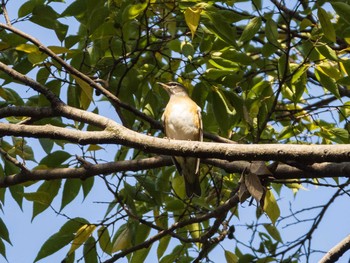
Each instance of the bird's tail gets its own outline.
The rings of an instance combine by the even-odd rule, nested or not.
[[[199,180],[199,176],[197,175],[195,175],[195,180],[193,182],[189,182],[186,177],[187,176],[184,176],[185,182],[185,188],[187,196],[190,198],[194,195],[201,196],[201,189]]]

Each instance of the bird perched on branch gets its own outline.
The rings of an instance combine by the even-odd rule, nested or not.
[[[167,92],[170,96],[170,100],[166,106],[162,119],[165,130],[165,135],[170,139],[182,140],[203,141],[203,132],[201,114],[201,109],[189,96],[185,88],[182,84],[175,82],[170,82],[166,84],[158,82]],[[201,196],[201,190],[199,180],[199,171],[200,159],[193,157],[182,157],[176,156],[172,158],[178,171],[184,178],[186,193],[188,197],[192,197],[194,195]]]

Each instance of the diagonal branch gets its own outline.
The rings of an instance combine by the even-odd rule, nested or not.
[[[5,23],[0,23],[0,27],[10,31],[24,38],[31,42],[39,48],[39,50],[43,52],[56,61],[67,70],[70,74],[75,76],[79,78],[87,83],[92,87],[100,92],[110,100],[112,104],[115,108],[118,113],[119,111],[119,107],[123,108],[131,112],[140,118],[148,122],[155,128],[162,128],[161,124],[146,114],[140,111],[128,104],[123,102],[116,96],[97,82],[88,76],[73,67],[38,40],[34,37],[12,26],[4,24]]]
[[[129,254],[140,249],[148,247],[158,240],[167,235],[171,232],[175,231],[175,230],[191,224],[196,223],[202,222],[208,220],[212,218],[218,218],[227,213],[231,208],[236,207],[239,202],[238,194],[234,194],[231,198],[228,199],[225,203],[218,207],[214,210],[207,213],[203,215],[177,222],[170,226],[169,228],[159,232],[155,235],[143,242],[139,244],[132,247],[126,249],[116,254],[111,258],[103,262],[106,263],[110,263],[115,262],[119,259],[124,257]]]
[[[349,235],[346,237],[339,243],[335,246],[329,251],[326,254],[319,262],[320,263],[330,263],[338,261],[338,260],[346,251],[350,250],[350,235]]]
[[[20,184],[25,182],[43,180],[70,179],[74,178],[83,180],[93,176],[104,174],[109,175],[109,174],[124,171],[135,171],[144,170],[152,168],[157,168],[168,165],[172,164],[171,158],[157,157],[148,158],[137,160],[130,160],[90,165],[77,168],[57,168],[45,170],[23,170],[18,174],[2,177],[0,179],[0,188],[8,187],[14,185]]]

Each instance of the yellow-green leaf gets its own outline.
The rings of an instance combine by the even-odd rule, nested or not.
[[[95,144],[91,144],[88,148],[87,151],[96,151],[104,149],[104,148],[100,146]]]
[[[254,17],[254,18],[250,20],[248,24],[244,29],[240,38],[239,41],[244,42],[249,40],[253,38],[256,33],[257,33],[261,26],[261,17]]]
[[[280,46],[280,44],[278,41],[278,36],[277,23],[272,19],[268,19],[266,22],[265,34],[267,39],[272,45],[276,46]]]
[[[325,74],[320,70],[317,68],[316,67],[315,74],[316,78],[318,79],[324,88],[328,90],[339,99],[340,99],[340,96],[338,88],[333,78]]]
[[[277,228],[273,225],[269,224],[264,224],[265,229],[266,229],[270,236],[276,240],[277,241],[282,243],[283,242],[279,232]]]
[[[122,19],[124,23],[130,20],[136,19],[146,8],[148,4],[146,2],[144,3],[136,4],[132,4],[126,7],[123,13]]]
[[[56,54],[58,54],[67,53],[71,51],[68,48],[59,46],[48,46],[49,49]]]
[[[78,85],[79,85],[83,92],[81,92],[80,99],[80,105],[83,109],[87,109],[93,99],[93,90],[91,86],[88,83],[81,79],[75,76],[73,76],[73,77]]]
[[[193,239],[201,238],[200,237],[201,228],[199,223],[194,223],[189,225],[188,224],[187,229],[188,229],[190,234]],[[196,241],[196,245],[200,250],[201,246],[201,243],[197,242]]]
[[[263,209],[264,211],[268,216],[274,225],[280,214],[280,210],[276,200],[271,190],[268,190],[265,196]]]
[[[34,53],[39,51],[38,47],[34,45],[30,44],[21,44],[19,45],[18,45],[15,49],[19,51],[22,51],[26,53]]]
[[[119,235],[115,241],[113,245],[112,250],[111,252],[114,253],[120,250],[122,250],[130,246],[131,242],[131,232],[129,228],[125,225],[125,229],[122,231],[121,231]]]
[[[197,8],[192,8],[190,7],[185,10],[184,15],[186,23],[190,30],[192,35],[192,39],[193,39],[196,31],[199,24],[200,18],[200,14],[202,10],[203,9]]]
[[[328,13],[321,7],[319,7],[318,10],[318,17],[320,21],[321,26],[324,34],[326,38],[333,42],[337,41],[336,40],[336,36],[333,24],[331,22]]]
[[[76,233],[70,249],[68,253],[69,254],[73,253],[76,249],[77,249],[90,237],[94,230],[95,230],[96,226],[92,224],[85,224],[81,227],[80,227]]]
[[[111,254],[112,246],[110,239],[110,237],[108,229],[105,227],[103,226],[98,229],[98,241],[101,248],[103,252],[104,252],[110,255]]]
[[[181,198],[185,198],[186,194],[185,191],[185,187],[184,180],[182,176],[177,175],[173,178],[172,182],[172,186],[176,194]]]
[[[238,263],[239,259],[237,255],[227,250],[226,249],[224,253],[225,253],[226,262],[229,263]]]

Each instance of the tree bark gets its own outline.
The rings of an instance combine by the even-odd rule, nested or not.
[[[335,246],[329,251],[326,254],[319,262],[320,263],[329,263],[336,262],[344,253],[350,249],[350,235],[349,235],[346,237],[339,243]]]

